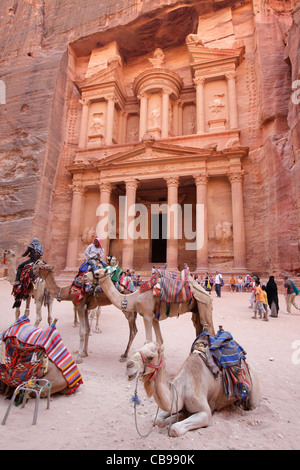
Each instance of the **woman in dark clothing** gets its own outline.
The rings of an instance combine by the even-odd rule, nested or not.
[[[269,280],[266,286],[266,289],[268,301],[269,306],[271,310],[271,317],[278,317],[279,306],[277,286],[274,279],[274,276],[270,276]]]
[[[14,284],[15,285],[19,284],[20,280],[20,276],[22,268],[31,263],[35,262],[41,258],[43,254],[43,247],[40,243],[38,239],[39,238],[34,238],[30,244],[28,246],[25,252],[22,256],[22,257],[29,256],[29,259],[28,259],[19,265],[17,269],[16,278]]]

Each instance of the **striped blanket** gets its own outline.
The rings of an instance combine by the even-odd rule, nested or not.
[[[206,328],[204,328],[203,332],[196,338],[191,348],[191,353],[202,351],[201,346],[204,346],[205,356],[205,362],[216,378],[221,371],[225,394],[228,398],[235,397],[239,404],[247,408],[247,402],[252,385],[251,378],[247,364],[245,360],[246,356],[245,350],[235,341],[230,333],[220,329],[215,336],[210,336]]]
[[[189,301],[192,299],[192,294],[189,285],[188,274],[189,276],[189,269],[184,269],[181,274],[173,273],[169,272],[165,270],[161,270],[161,288],[160,301],[163,301],[167,303],[179,303]]]
[[[72,394],[83,382],[81,375],[71,355],[65,346],[59,333],[58,333],[54,324],[45,329],[39,329],[33,328],[27,316],[23,316],[10,327],[10,328],[3,332],[2,339],[4,340],[11,337],[16,337],[20,342],[31,345],[38,346],[44,349],[49,358],[61,371],[69,386],[68,393]]]

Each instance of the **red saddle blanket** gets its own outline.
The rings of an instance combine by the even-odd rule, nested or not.
[[[26,296],[28,296],[31,286],[32,282],[33,282],[37,279],[38,275],[35,275],[32,273],[33,263],[30,263],[30,264],[23,267],[21,272],[20,279],[20,284],[18,285],[13,286],[12,296],[13,295],[15,296],[13,297],[18,297],[19,299],[26,298]]]

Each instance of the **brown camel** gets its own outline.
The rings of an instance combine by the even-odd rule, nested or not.
[[[71,285],[60,287],[56,283],[53,272],[53,266],[45,265],[36,265],[34,269],[36,270],[45,281],[46,285],[50,292],[57,300],[68,301],[72,301],[77,310],[79,319],[79,331],[80,343],[76,363],[82,363],[82,357],[86,357],[88,354],[88,341],[90,332],[89,311],[99,306],[111,305],[111,301],[107,297],[104,292],[100,292],[95,296],[86,293],[78,304],[74,294],[70,294]],[[136,312],[123,312],[129,324],[129,340],[125,352],[120,356],[120,361],[124,361],[127,359],[129,350],[134,339],[137,333],[136,320]]]
[[[29,316],[30,310],[30,302],[32,297],[35,301],[36,307],[36,318],[34,326],[37,328],[42,320],[42,307],[43,305],[47,306],[48,316],[47,320],[49,325],[53,323],[52,316],[53,298],[48,289],[46,289],[44,281],[40,278],[33,284],[35,285],[31,284],[26,301],[25,314],[27,316]],[[9,250],[5,250],[5,257],[7,265],[8,275],[8,279],[11,284],[14,282],[16,274],[16,258],[15,254],[13,250],[7,249]],[[15,314],[15,318],[17,321],[20,316],[20,307],[16,307]]]
[[[138,312],[143,318],[145,327],[146,341],[152,342],[152,325],[156,336],[157,343],[162,344],[163,340],[160,329],[159,321],[163,320],[167,318],[177,316],[188,312],[192,312],[192,319],[196,332],[196,337],[200,334],[205,326],[211,335],[215,335],[212,316],[212,298],[202,287],[193,280],[192,276],[189,276],[189,284],[194,296],[191,302],[173,303],[170,304],[170,310],[167,314],[167,304],[164,302],[159,303],[159,297],[153,294],[153,288],[141,293],[139,289],[130,294],[124,295],[117,291],[105,269],[100,269],[99,274],[98,281],[106,295],[115,306],[120,309],[124,309],[128,312]],[[156,318],[158,307],[160,311],[159,319]]]
[[[237,398],[227,398],[224,391],[223,381],[221,373],[216,379],[201,357],[196,353],[191,353],[183,364],[179,372],[171,383],[166,379],[165,364],[163,353],[163,347],[155,343],[147,343],[135,353],[127,363],[126,372],[130,380],[141,375],[148,398],[153,396],[158,405],[163,411],[158,416],[156,423],[160,427],[170,423],[170,436],[175,437],[180,436],[191,430],[208,426],[211,421],[212,412],[219,410],[237,401]],[[260,394],[258,380],[256,374],[251,370],[252,387],[249,396],[248,409],[254,409],[259,403]],[[177,410],[182,420],[177,422]]]

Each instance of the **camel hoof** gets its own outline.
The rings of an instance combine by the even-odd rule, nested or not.
[[[103,331],[98,328],[96,328],[95,331],[95,333],[99,333],[97,334],[101,333],[103,333],[101,332]]]
[[[75,323],[73,324],[73,328],[75,328],[79,325],[76,323]]]
[[[126,362],[128,358],[128,356],[122,355],[121,354],[119,361],[119,362],[123,363],[121,362]]]
[[[76,359],[76,363],[79,364],[81,364],[83,361],[81,357],[79,355]]]

